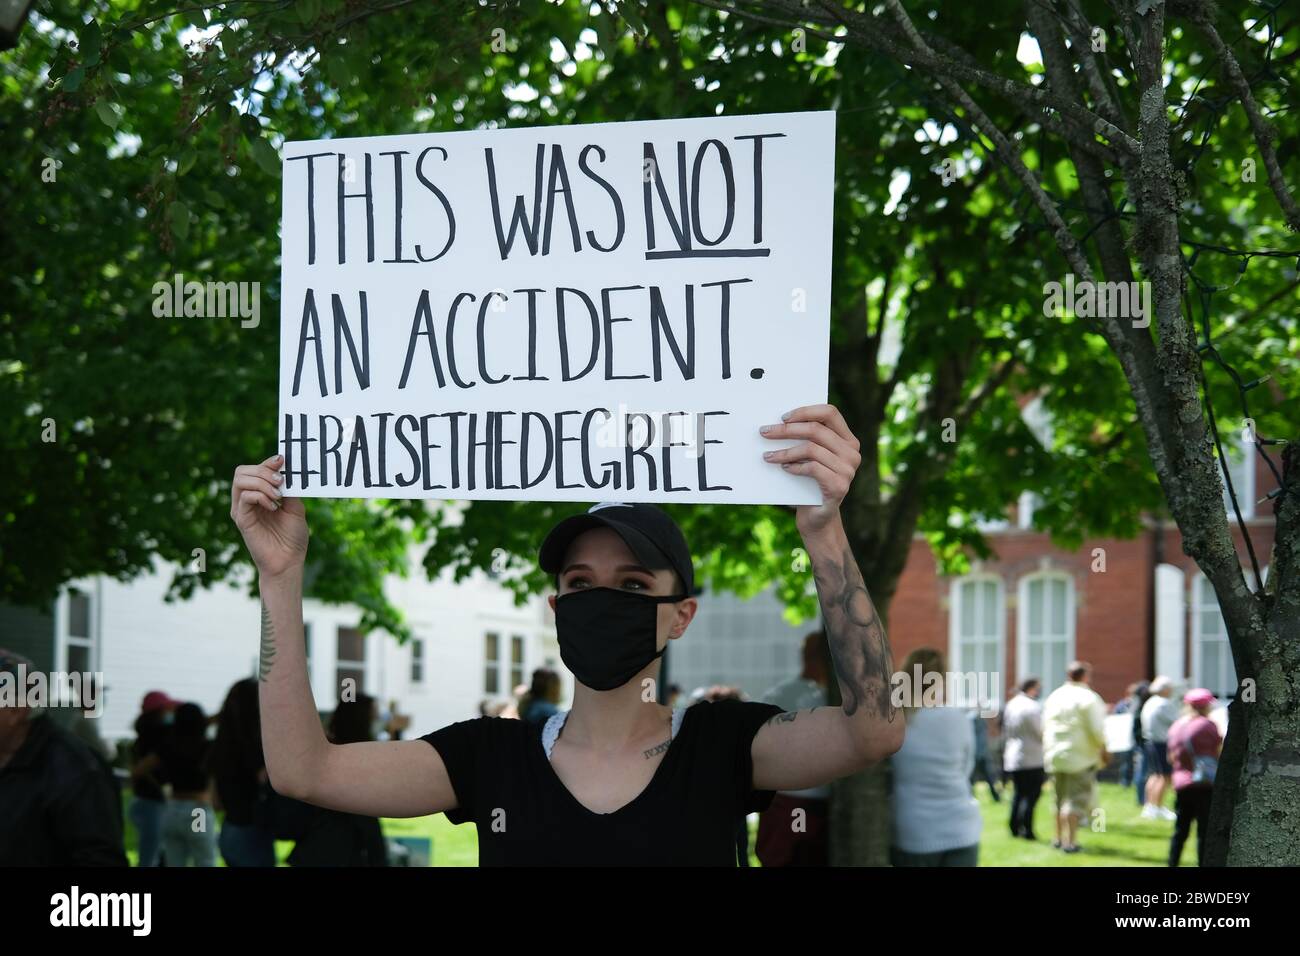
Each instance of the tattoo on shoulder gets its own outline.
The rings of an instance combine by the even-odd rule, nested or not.
[[[797,716],[797,712],[793,711],[778,713],[765,722],[769,725],[773,725],[781,723],[793,722]]]
[[[263,681],[267,680],[276,655],[273,627],[269,610],[264,601],[261,605],[261,640],[259,666],[259,679]]]

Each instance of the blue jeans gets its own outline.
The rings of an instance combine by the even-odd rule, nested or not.
[[[1112,755],[1116,760],[1118,764],[1120,786],[1125,787],[1129,786],[1133,781],[1134,759],[1133,751],[1129,750]]]
[[[137,867],[158,867],[161,850],[161,833],[165,801],[135,797],[131,802],[128,809],[128,817],[137,830],[138,860]]]
[[[276,864],[274,840],[270,832],[263,827],[253,824],[233,824],[226,821],[221,828],[219,843],[221,854],[228,867],[274,867]]]
[[[186,799],[168,799],[162,822],[162,839],[167,865],[171,867],[183,867],[191,865],[202,867],[216,866],[216,825],[215,814],[210,804]]]
[[[1145,794],[1145,788],[1149,772],[1145,743],[1140,745],[1134,744],[1137,757],[1137,768],[1134,781],[1136,801],[1139,806],[1144,806],[1146,801]]]

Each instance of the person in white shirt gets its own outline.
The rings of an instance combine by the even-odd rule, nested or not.
[[[755,854],[763,867],[792,866],[829,866],[829,784],[800,790],[777,791],[768,809],[761,813],[755,841]],[[806,635],[802,647],[802,667],[800,675],[773,686],[758,697],[759,701],[777,705],[789,713],[827,706],[827,664],[829,653],[825,632],[819,629]]]
[[[1002,719],[1002,730],[1004,743],[1003,770],[1011,776],[1013,786],[1010,825],[1013,836],[1030,840],[1036,840],[1033,830],[1034,808],[1040,796],[1045,779],[1043,764],[1042,721],[1042,707],[1038,701],[1042,683],[1035,677],[1028,677],[1019,686],[1019,692],[1006,704]]]
[[[1174,820],[1177,815],[1163,805],[1164,797],[1172,788],[1172,769],[1166,752],[1169,729],[1180,714],[1180,706],[1173,696],[1174,684],[1167,676],[1158,676],[1150,683],[1150,696],[1142,707],[1140,719],[1147,759],[1148,775],[1145,790],[1145,801],[1141,814],[1142,818]]]
[[[982,820],[978,804],[971,791],[970,779],[974,766],[974,739],[967,709],[946,705],[947,693],[939,705],[932,703],[937,694],[922,693],[923,687],[936,679],[942,688],[946,672],[941,652],[924,647],[909,654],[900,673],[910,676],[919,672],[922,676],[922,687],[912,687],[912,700],[905,703],[906,731],[903,745],[894,755],[891,762],[893,779],[893,827],[891,862],[896,866],[977,866]]]
[[[1080,821],[1090,814],[1096,803],[1096,771],[1110,759],[1105,746],[1104,725],[1106,708],[1101,698],[1090,686],[1091,665],[1081,661],[1073,661],[1067,669],[1068,681],[1052,692],[1044,703],[1042,717],[1045,770],[1052,775],[1057,807],[1055,847],[1069,853],[1080,852],[1076,837]]]

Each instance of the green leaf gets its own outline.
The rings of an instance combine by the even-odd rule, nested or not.
[[[65,92],[74,92],[80,87],[85,75],[85,71],[83,67],[79,66],[69,71],[63,80],[62,87]]]
[[[97,61],[102,44],[102,32],[98,24],[92,21],[83,28],[78,36],[79,46],[79,53],[82,59],[95,58]]]
[[[183,240],[188,236],[191,215],[188,206],[183,202],[178,200],[171,203],[168,212],[169,222],[172,233],[178,238]]]
[[[111,45],[108,59],[109,65],[115,70],[122,73],[130,73],[132,69],[132,61],[128,51],[127,45],[119,42]]]
[[[120,122],[122,117],[120,107],[110,101],[105,99],[97,101],[94,108],[97,116],[103,123],[111,128],[116,128]]]
[[[262,128],[258,119],[253,113],[244,113],[239,116],[240,127],[243,134],[250,142],[255,142],[262,138]]]
[[[177,174],[181,176],[185,175],[194,165],[197,159],[197,152],[193,149],[186,149],[180,155],[177,160]]]
[[[649,28],[640,14],[636,0],[620,0],[618,7],[618,12],[629,24],[638,35],[644,36],[648,34]]]
[[[354,78],[354,74],[350,66],[343,56],[337,53],[324,62],[325,73],[334,85],[339,88],[349,86]]]
[[[280,156],[274,148],[266,138],[259,138],[251,143],[251,151],[254,160],[262,170],[278,178],[282,173]]]

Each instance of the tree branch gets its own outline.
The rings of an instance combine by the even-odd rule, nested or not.
[[[914,68],[922,67],[927,74],[975,84],[992,90],[1011,100],[1024,99],[1056,109],[1132,155],[1140,153],[1140,146],[1133,137],[1101,116],[1048,90],[991,73],[951,56],[942,56],[912,26],[912,30],[921,40],[919,47],[909,36],[910,48],[896,36],[896,31],[878,17],[847,10],[842,20],[846,34],[836,34],[808,27],[809,11],[796,3],[779,0],[694,0],[699,4],[737,15],[788,28],[799,27],[810,35],[832,42],[843,44],[850,37],[859,44]],[[759,12],[777,10],[782,16]]]
[[[1250,84],[1231,50],[1213,26],[1211,9],[1204,3],[1195,7],[1190,19],[1205,37],[1220,60],[1229,84],[1242,104],[1266,169],[1270,186],[1284,214],[1288,227],[1293,231],[1300,231],[1300,208],[1284,179],[1275,148],[1276,130],[1263,115],[1254,97]]]

